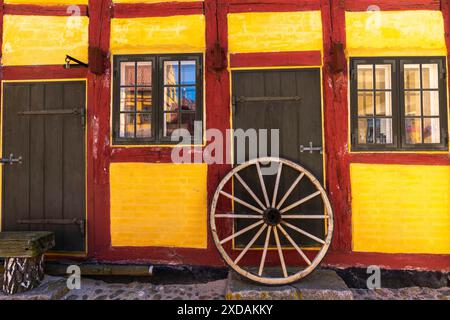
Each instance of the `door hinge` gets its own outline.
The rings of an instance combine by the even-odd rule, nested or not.
[[[84,235],[85,233],[85,220],[83,219],[33,219],[31,220],[17,220],[18,225],[19,224],[27,224],[34,225],[38,224],[47,225],[76,225],[79,227],[80,233]]]

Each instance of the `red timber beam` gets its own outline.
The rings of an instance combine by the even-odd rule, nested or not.
[[[108,250],[110,246],[110,233],[109,174],[110,143],[109,139],[110,127],[111,64],[109,60],[111,19],[110,17],[112,0],[89,0],[89,48],[98,48],[109,56],[105,64],[105,72],[101,75],[96,75],[91,72],[88,73],[88,98],[87,119],[88,126],[87,149],[87,172],[88,238],[88,256],[93,256],[104,250]]]
[[[303,51],[299,52],[283,52],[261,53],[246,53],[230,54],[230,68],[253,67],[261,67],[284,66],[318,66],[322,65],[322,57],[320,51]]]
[[[204,6],[203,2],[198,1],[196,2],[177,2],[155,3],[138,3],[134,4],[118,3],[113,5],[113,9],[112,16],[115,18],[132,18],[147,17],[170,16],[180,15],[199,14],[204,14]]]
[[[411,10],[440,10],[441,8],[440,0],[343,0],[340,2],[345,2],[345,11],[367,11],[370,7],[375,9],[377,7],[384,11]]]
[[[64,5],[40,5],[18,4],[4,4],[4,14],[17,15],[28,15],[51,16],[74,16],[72,15],[87,16],[88,14],[88,5],[74,5],[70,6]]]
[[[326,158],[327,190],[334,210],[335,228],[332,246],[333,251],[350,252],[352,240],[351,229],[351,209],[350,177],[348,147],[348,106],[347,102],[348,82],[347,64],[344,53],[346,41],[345,26],[345,13],[342,0],[321,0],[321,7],[323,28],[324,58],[323,76],[324,108],[324,123]],[[336,63],[342,64],[342,70],[336,71]],[[345,61],[336,61],[338,58]]]

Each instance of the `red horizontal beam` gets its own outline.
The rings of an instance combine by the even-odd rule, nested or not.
[[[16,4],[4,4],[4,14],[15,15],[27,15],[50,16],[88,16],[88,6],[86,5],[48,5],[38,5]]]
[[[450,272],[450,255],[430,254],[397,254],[375,253],[353,252],[344,253],[338,252],[330,252],[324,257],[323,265],[343,268],[356,267],[367,267],[371,265],[375,265],[385,269],[401,269],[428,270],[446,272]]]
[[[254,12],[278,12],[301,11],[305,11],[320,10],[320,1],[316,0],[227,0],[225,5],[228,5],[228,12],[231,13]]]
[[[230,65],[232,68],[249,67],[261,67],[284,66],[320,66],[322,63],[321,51],[300,51],[298,52],[288,52],[254,53],[248,53],[230,54]]]
[[[345,11],[366,11],[370,8],[376,8],[375,5],[381,10],[385,11],[400,10],[440,10],[441,8],[440,0],[345,0]]]
[[[395,153],[351,153],[350,156],[350,162],[356,163],[377,164],[386,164],[421,165],[450,165],[450,154],[431,154]]]
[[[62,58],[62,64],[57,66],[54,65],[50,66],[6,66],[1,68],[1,76],[2,80],[27,80],[50,79],[67,79],[86,78],[87,74],[87,68],[63,69],[63,64],[64,62]]]
[[[128,4],[122,3],[118,4],[114,4],[112,16],[115,18],[128,18],[151,17],[182,15],[203,14],[204,10],[203,2],[197,1],[199,2],[174,2],[147,4],[139,3],[141,4]]]

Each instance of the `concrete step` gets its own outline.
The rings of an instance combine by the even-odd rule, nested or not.
[[[336,272],[332,270],[318,269],[307,277],[294,284],[281,286],[265,286],[251,282],[233,271],[229,272],[226,293],[226,300],[353,300],[353,294],[342,279],[338,276]]]

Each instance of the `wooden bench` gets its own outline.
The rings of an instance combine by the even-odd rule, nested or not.
[[[2,291],[8,294],[14,294],[30,290],[39,286],[44,277],[44,253],[55,246],[55,238],[53,232],[0,232],[0,257],[5,257],[5,268],[3,278],[3,282]]]

